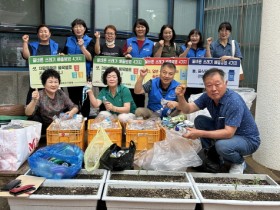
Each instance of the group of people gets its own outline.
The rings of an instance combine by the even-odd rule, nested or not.
[[[125,122],[129,118],[136,116],[146,118],[153,116],[163,117],[169,115],[175,115],[181,112],[190,113],[206,108],[210,111],[211,118],[200,116],[195,119],[195,128],[189,128],[184,137],[192,139],[200,138],[204,148],[215,144],[217,152],[221,158],[221,162],[226,161],[232,164],[230,173],[243,173],[245,166],[243,156],[254,153],[260,144],[259,134],[256,124],[249,110],[241,97],[232,90],[227,89],[227,83],[223,71],[218,69],[211,69],[206,72],[203,77],[206,92],[194,102],[190,103],[186,100],[191,93],[202,92],[202,89],[194,89],[188,88],[173,79],[177,68],[173,63],[167,62],[162,64],[159,77],[150,80],[143,85],[144,79],[148,70],[142,69],[134,88],[130,90],[122,84],[120,73],[116,67],[108,67],[102,76],[102,81],[105,86],[96,97],[92,90],[92,86],[88,87],[86,101],[82,101],[83,87],[68,87],[69,96],[59,89],[60,75],[53,69],[45,70],[41,76],[41,80],[44,88],[40,90],[30,89],[27,96],[26,107],[26,113],[31,119],[42,122],[44,130],[51,123],[54,115],[65,112],[71,117],[80,111],[86,118],[89,114],[90,104],[97,108],[103,104],[107,112],[118,115],[121,122]],[[95,41],[90,37],[86,35],[87,29],[86,23],[80,19],[76,19],[71,23],[73,36],[68,37],[62,51],[56,42],[51,39],[51,33],[49,27],[45,25],[39,26],[37,33],[39,41],[29,43],[29,35],[23,35],[23,56],[26,60],[32,55],[84,54],[86,59],[87,78],[89,78],[94,55],[111,56],[122,56],[128,59],[135,57],[139,58],[152,57],[210,57],[219,58],[223,61],[229,59],[242,59],[239,45],[235,41],[235,55],[232,54],[232,44],[230,35],[232,29],[230,23],[226,22],[221,23],[218,29],[219,39],[213,42],[212,38],[207,38],[206,49],[204,46],[201,32],[196,29],[191,30],[185,43],[180,46],[175,42],[176,34],[171,24],[162,26],[159,36],[159,41],[155,43],[146,37],[150,27],[144,19],[138,19],[133,26],[134,37],[127,39],[122,48],[115,43],[117,31],[115,26],[109,25],[104,28],[105,43],[100,43],[100,32],[94,32]],[[149,94],[147,108],[144,107],[145,93]],[[221,128],[219,119],[223,119],[223,125]],[[163,99],[167,102],[162,104]]]

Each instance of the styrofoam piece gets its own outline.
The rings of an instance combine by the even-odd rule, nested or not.
[[[273,180],[269,175],[265,174],[238,174],[220,173],[205,173],[192,172],[188,173],[190,181],[191,182],[194,184],[201,185],[214,185],[212,184],[221,185],[232,185],[236,183],[225,183],[221,184],[215,183],[205,183],[197,182],[196,183],[195,178],[209,178],[213,177],[230,178],[236,178],[241,180],[244,179],[248,179],[255,180],[253,179],[265,180],[270,185],[245,185],[248,186],[269,186],[267,187],[273,186],[271,187],[279,186],[276,181]],[[237,184],[240,185],[244,185],[242,184]]]
[[[125,170],[123,171],[108,171],[108,174],[106,179],[106,183],[115,183],[120,182],[133,183],[138,182],[142,183],[157,184],[157,183],[164,184],[184,183],[190,183],[189,178],[186,172],[182,172],[166,171],[161,171],[143,170]],[[155,176],[160,175],[181,176],[179,177],[183,176],[185,179],[185,181],[183,182],[161,182],[134,180],[111,180],[111,178],[112,174],[117,174],[132,175],[139,176],[144,175],[148,175]]]
[[[96,181],[100,182],[105,183],[105,182],[107,175],[108,171],[103,169],[97,169],[90,172],[89,172],[84,169],[80,169],[82,170],[78,173],[81,174],[87,174],[100,175],[101,177],[101,179],[73,179],[75,178],[71,179],[49,179],[51,180],[59,182],[83,182],[85,180],[89,180]],[[34,176],[34,175],[30,169],[25,173],[25,175],[29,175]],[[48,178],[47,180],[49,180]]]
[[[269,187],[265,187],[257,186],[259,187],[238,186],[235,190],[234,186],[202,185],[196,185],[194,187],[203,207],[203,210],[234,210],[238,209],[247,210],[279,210],[280,208],[280,201],[256,201],[234,200],[224,200],[208,199],[204,198],[201,192],[201,191],[206,190],[220,190],[239,191],[260,192],[275,193],[279,194],[280,192],[280,186],[277,186],[273,188]]]
[[[193,187],[190,183],[188,184],[173,184],[173,186],[167,185],[163,183],[161,185],[157,184],[151,184],[145,183],[147,184],[139,183],[124,183],[118,182],[120,183],[106,183],[105,186],[102,198],[102,200],[106,201],[106,205],[108,210],[118,210],[122,209],[123,210],[127,209],[131,210],[146,209],[152,210],[156,209],[189,210],[194,210],[197,203],[201,203],[198,198]],[[111,188],[115,188],[120,190],[128,188],[149,189],[191,189],[192,193],[193,193],[194,197],[193,199],[185,199],[163,198],[154,198],[132,197],[115,197],[107,195],[109,187]]]
[[[63,182],[59,182],[50,180],[46,180],[42,186],[53,187],[98,187],[97,195],[47,195],[33,194],[26,198],[8,197],[8,201],[11,210],[77,210],[75,209],[84,210],[90,210],[94,209],[97,205],[97,201],[101,199],[101,196],[103,188],[103,183],[96,182],[92,181],[84,181],[84,183]]]

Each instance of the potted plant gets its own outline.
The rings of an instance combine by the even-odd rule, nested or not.
[[[258,185],[265,186],[278,186],[277,182],[276,182],[269,176],[265,174],[238,174],[220,173],[214,174],[216,173],[201,173],[193,172],[188,174],[191,182],[198,185],[208,184],[231,185],[239,185],[258,186]]]
[[[97,169],[90,172],[84,169],[81,169],[79,173],[74,177],[71,179],[55,179],[52,181],[65,182],[82,182],[85,180],[90,180],[104,183],[107,176],[107,172],[109,171],[102,169]],[[34,175],[31,170],[28,170],[25,175],[29,175],[34,176]]]
[[[274,187],[268,187],[262,186],[253,187],[243,186],[209,185],[196,185],[195,188],[196,191],[202,204],[203,210],[216,210],[221,209],[234,210],[238,209],[247,210],[276,210],[280,209],[280,186]]]
[[[107,176],[106,183],[123,182],[129,183],[130,182],[134,183],[137,182],[141,182],[145,183],[146,182],[171,184],[178,183],[190,183],[186,172],[161,171],[141,170],[125,170],[120,172],[114,171],[109,171]]]
[[[80,182],[62,182],[51,180],[46,180],[35,192],[28,197],[23,198],[17,197],[9,197],[8,201],[11,210],[56,210],[60,209],[75,210],[77,209],[82,210],[92,210],[97,206],[97,202],[101,199],[101,195],[103,188],[103,183],[99,182],[89,181],[85,180]]]
[[[116,183],[106,183],[103,194],[102,199],[104,201],[106,201],[107,210],[120,209],[124,210],[127,209],[131,210],[136,209],[167,209],[194,210],[196,205],[199,201],[195,192],[190,184],[175,184],[171,185],[161,184],[135,183],[131,183],[120,182]]]

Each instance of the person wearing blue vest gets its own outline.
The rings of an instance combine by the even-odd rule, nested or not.
[[[136,37],[132,37],[126,40],[125,44],[123,48],[123,53],[126,58],[133,58],[131,57],[140,58],[151,57],[153,52],[153,50],[154,42],[149,39],[146,37],[149,31],[149,26],[145,19],[137,19],[133,27],[133,31]],[[143,95],[139,95],[135,94],[133,90],[131,89],[132,96],[135,102],[137,107],[144,107],[145,103],[145,96]]]
[[[184,45],[181,45],[180,49],[180,53],[179,57],[188,57],[186,58],[195,57],[206,57],[206,50],[203,46],[203,40],[201,32],[197,29],[192,29],[194,30],[191,30]]]
[[[22,55],[24,59],[28,60],[30,56],[45,55],[57,55],[59,52],[59,45],[55,41],[50,38],[51,37],[51,33],[50,28],[46,25],[42,24],[37,27],[37,33],[38,41],[31,42],[29,43],[30,37],[29,39],[29,35],[23,35],[22,38],[23,42],[23,46]],[[32,98],[31,96],[33,91],[35,90],[30,87],[27,96],[26,100],[26,104],[29,104]]]
[[[86,33],[88,30],[87,26],[84,20],[80,19],[75,19],[71,24],[73,36],[68,37],[65,44],[63,51],[64,54],[82,54],[85,56],[86,60],[86,69],[87,79],[90,80],[90,74],[92,65],[92,61],[94,56],[94,46],[95,44],[91,37],[87,36]],[[82,102],[83,92],[83,86],[78,86],[80,87],[68,87],[68,91],[70,99],[76,104],[78,105],[81,112],[84,117],[88,117],[89,116],[90,108],[90,104],[89,99],[85,99],[84,103]]]
[[[144,84],[142,84],[147,73],[147,69],[140,71],[140,75],[135,85],[134,92],[137,94],[143,94],[148,93],[148,103],[147,108],[140,108],[140,107],[136,109],[135,114],[138,117],[142,117],[146,119],[154,116],[165,117],[170,114],[172,115],[178,112],[173,112],[178,105],[177,101],[177,97],[175,91],[176,88],[180,83],[175,80],[174,81],[174,77],[176,72],[176,66],[172,63],[166,62],[162,64],[159,77],[150,80]]]
[[[201,32],[197,29],[192,29],[188,35],[185,44],[180,47],[180,53],[179,57],[189,58],[192,57],[207,57],[206,54],[206,50],[203,45],[203,40]],[[188,100],[191,94],[198,94],[203,92],[203,88],[188,88],[186,92],[185,91],[185,96],[186,100]]]

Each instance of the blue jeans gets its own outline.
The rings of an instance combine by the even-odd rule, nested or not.
[[[216,150],[218,154],[219,154],[223,161],[225,161],[236,164],[240,164],[245,161],[244,160],[243,156],[249,155],[253,153],[257,150],[258,146],[255,145],[251,143],[249,139],[245,137],[237,135],[234,135],[232,138],[228,139],[221,139],[214,141],[213,139],[205,138],[200,138],[201,142],[203,148],[207,148],[214,144],[215,144]],[[202,115],[198,115],[200,116],[197,116],[194,122],[195,126],[196,129],[203,130],[216,130],[215,123],[213,119],[209,117]]]

